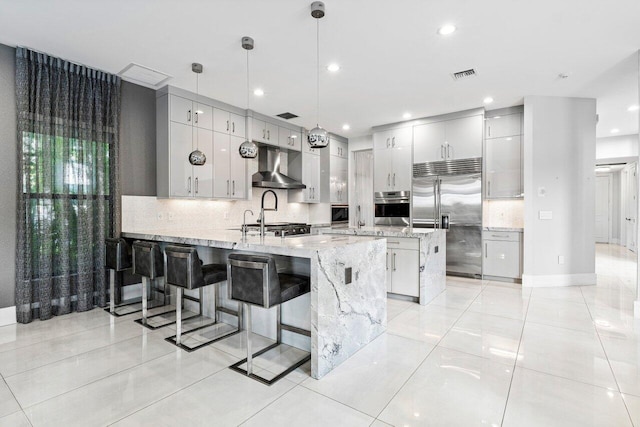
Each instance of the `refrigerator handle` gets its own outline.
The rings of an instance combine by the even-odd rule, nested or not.
[[[433,183],[433,187],[434,195],[433,200],[434,198],[434,211],[433,209],[434,217],[434,228],[439,228],[438,225],[438,179],[436,178]]]

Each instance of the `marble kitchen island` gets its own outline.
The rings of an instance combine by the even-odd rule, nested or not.
[[[254,252],[275,255],[279,271],[282,264],[285,269],[298,269],[297,273],[308,274],[311,282],[310,303],[310,327],[311,377],[319,379],[382,333],[386,328],[387,319],[385,277],[385,262],[386,240],[378,237],[313,235],[293,236],[287,238],[250,236],[242,238],[239,231],[227,230],[201,230],[185,231],[148,230],[135,232],[122,232],[124,238],[193,245],[204,252],[213,247],[217,261],[223,261],[230,251]],[[350,268],[351,282],[347,282]],[[289,322],[283,315],[283,321]]]
[[[398,239],[418,239],[419,260],[418,264],[419,278],[418,303],[425,306],[444,290],[446,286],[446,231],[439,229],[430,229],[388,226],[378,226],[376,227],[346,228],[319,228],[318,233],[325,235],[345,235],[379,237],[386,237],[389,241],[389,249],[392,250]]]

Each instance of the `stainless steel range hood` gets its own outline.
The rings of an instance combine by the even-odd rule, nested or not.
[[[255,187],[281,189],[303,189],[307,186],[285,175],[280,172],[280,149],[275,147],[271,147],[263,145],[259,147],[259,153],[258,157],[259,163],[259,171],[252,176],[252,186]]]

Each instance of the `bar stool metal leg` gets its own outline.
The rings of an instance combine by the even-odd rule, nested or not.
[[[149,284],[149,278],[143,276],[142,279],[142,316],[141,323],[144,325],[148,324],[147,323],[147,314],[148,309],[147,294],[147,288]]]
[[[252,312],[250,304],[244,304],[246,310],[246,314],[247,318],[246,318],[247,350],[247,373],[246,371],[247,376],[251,376],[252,372],[252,368],[253,364],[252,363],[253,355],[252,348],[251,329],[252,323],[251,314]]]
[[[183,293],[183,289],[179,287],[176,287],[176,334],[175,341],[177,345],[181,345],[182,321],[182,311]]]
[[[110,268],[110,312],[112,315],[115,314],[115,279],[116,271]]]

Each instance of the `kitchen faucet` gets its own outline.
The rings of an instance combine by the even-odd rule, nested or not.
[[[251,210],[248,209],[244,211],[243,216],[243,222],[241,230],[242,232],[242,237],[246,237],[247,229],[246,220],[246,216],[247,212],[251,213],[252,217],[254,214],[255,213]]]
[[[260,214],[258,218],[258,222],[260,223],[260,236],[264,238],[265,232],[264,226],[265,220],[264,211],[277,211],[278,205],[278,201],[277,194],[272,190],[267,190],[262,194],[261,203],[261,210]],[[273,208],[268,208],[266,210],[264,206],[265,202],[265,197],[267,193],[273,194],[275,200],[275,204]]]

